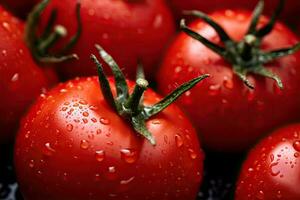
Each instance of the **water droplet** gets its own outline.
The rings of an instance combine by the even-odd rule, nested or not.
[[[44,147],[45,146],[43,153],[47,156],[52,156],[55,152],[55,150],[52,146],[51,148],[51,144],[48,142],[49,143],[45,143]]]
[[[248,89],[247,92],[247,100],[250,102],[254,100],[255,96],[254,91],[250,89]]]
[[[107,144],[108,145],[112,146],[114,144],[112,143],[114,142],[111,141],[107,142]]]
[[[228,78],[230,77],[225,76],[224,79],[223,83],[225,87],[225,88],[229,89],[233,89],[234,84],[233,83],[232,79]]]
[[[220,93],[220,89],[221,89],[220,85],[216,84],[218,85],[211,85],[209,88],[209,95],[214,96],[218,95]]]
[[[128,163],[132,163],[136,162],[136,161],[138,157],[137,151],[136,151],[132,149],[123,149],[119,152],[121,152],[121,159]]]
[[[67,89],[60,89],[60,93],[66,93],[67,91]]]
[[[97,120],[96,118],[92,118],[91,120],[94,124],[95,122],[96,124]]]
[[[196,159],[197,157],[197,155],[193,149],[188,149],[190,156],[192,159]]]
[[[1,52],[3,56],[7,56],[7,51],[6,50],[2,50],[2,52]]]
[[[161,123],[159,120],[152,120],[152,124],[157,125]]]
[[[276,176],[280,174],[280,171],[279,170],[277,171],[274,170],[274,166],[275,168],[278,164],[278,162],[277,162],[270,164],[270,173],[272,176]]]
[[[300,152],[300,141],[298,140],[294,142],[293,145],[293,146],[296,151]]]
[[[116,173],[116,168],[113,166],[112,166],[108,168],[108,172],[111,173]]]
[[[15,82],[19,80],[19,75],[20,74],[16,73],[12,76],[11,81],[14,82]]]
[[[10,28],[10,27],[9,23],[5,22],[2,23],[3,28],[7,30],[8,31],[12,30]]]
[[[30,168],[33,168],[34,166],[34,160],[30,160],[29,165]]]
[[[87,112],[83,112],[83,114],[81,114],[85,117],[88,117],[89,115],[89,113]]]
[[[84,119],[81,120],[86,124],[88,123],[88,121],[85,117]]]
[[[162,24],[162,16],[159,14],[157,15],[156,16],[153,23],[154,28],[159,28]]]
[[[175,137],[175,141],[178,148],[183,146],[183,140],[181,136],[176,134]]]
[[[135,177],[132,177],[126,180],[121,180],[120,183],[122,185],[126,185],[133,181]]]
[[[280,199],[282,198],[282,194],[280,190],[278,191],[277,192],[277,198]]]
[[[299,157],[299,153],[297,151],[295,154],[294,152],[294,157],[297,158]]]
[[[81,140],[80,147],[85,150],[89,148],[89,142],[86,140]]]
[[[101,129],[97,129],[96,133],[98,134],[98,135],[102,133],[102,130]]]
[[[100,162],[102,162],[105,158],[105,151],[103,150],[99,150],[95,152],[95,156],[97,161]]]
[[[249,169],[248,167],[248,172],[253,172],[254,170],[254,169],[250,167]]]
[[[262,200],[263,198],[264,200],[264,193],[261,189],[256,195],[257,198]]]
[[[107,119],[102,117],[101,119],[100,117],[100,123],[105,124],[103,125],[107,125],[111,122]]]
[[[73,129],[73,125],[72,124],[69,124],[67,125],[67,129],[70,133]]]

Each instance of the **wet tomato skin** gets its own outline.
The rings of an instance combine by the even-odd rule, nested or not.
[[[105,48],[116,60],[123,68],[124,73],[129,77],[134,79],[138,60],[142,62],[148,79],[153,77],[158,63],[165,48],[171,37],[173,37],[175,27],[171,13],[163,0],[158,0],[146,1],[142,0],[138,1],[121,1],[103,0],[99,1],[87,0],[82,0],[81,3],[82,34],[79,40],[69,53],[75,53],[80,57],[79,61],[75,61],[67,62],[58,68],[63,77],[70,78],[80,76],[97,75],[95,67],[89,64],[90,49],[94,49],[94,44],[99,44]],[[58,47],[64,46],[77,30],[77,24],[75,12],[76,1],[72,0],[52,0],[42,16],[40,29],[44,29],[45,25],[48,21],[51,11],[56,8],[58,14],[56,23],[65,26],[68,31],[68,36],[59,43]]]
[[[120,199],[195,199],[202,177],[203,159],[204,155],[200,149],[197,136],[191,124],[177,106],[172,105],[161,113],[147,121],[147,127],[156,139],[157,145],[153,146],[146,140],[136,134],[128,123],[118,116],[104,100],[96,77],[78,79],[61,84],[52,90],[46,95],[42,95],[23,120],[17,139],[15,147],[15,164],[18,180],[22,193],[26,199],[95,199],[109,199],[113,197]],[[155,103],[161,98],[151,90],[147,90],[144,96],[146,106]],[[129,87],[132,92],[134,83],[130,82]]]
[[[177,102],[187,114],[197,128],[204,145],[213,150],[222,151],[241,151],[251,146],[261,137],[269,131],[283,124],[297,119],[299,107],[300,87],[300,55],[299,53],[279,59],[264,66],[270,69],[282,79],[284,85],[284,89],[280,90],[273,81],[254,75],[249,74],[249,81],[255,85],[255,90],[248,89],[239,78],[234,73],[231,65],[222,58],[197,41],[183,33],[181,33],[170,47],[163,61],[157,77],[159,91],[160,90],[164,95],[173,90],[176,86],[201,74],[210,74],[211,76],[201,87],[197,86],[190,91]],[[238,10],[236,11],[217,11],[210,16],[223,27],[231,37],[237,41],[241,40],[245,34],[248,28],[252,13],[245,11]],[[298,42],[298,38],[285,26],[281,23],[277,23],[274,30],[263,40],[262,47],[264,51],[276,49],[293,45]],[[196,20],[189,27],[213,42],[221,44],[218,37],[211,27],[200,20]],[[262,18],[261,24],[268,22],[266,18]]]
[[[1,96],[0,105],[0,124],[1,130],[0,139],[0,143],[5,143],[13,139],[15,129],[17,129],[20,118],[32,102],[42,91],[44,89],[48,87],[50,83],[48,81],[46,76],[41,68],[39,68],[32,58],[30,53],[23,40],[23,36],[24,24],[7,12],[4,8],[0,7],[0,42],[1,46],[0,51],[1,54],[0,59],[0,92]],[[56,77],[51,71],[52,77]]]
[[[300,199],[299,185],[300,183],[300,136],[299,138],[300,130],[300,124],[294,124],[274,131],[270,136],[262,140],[257,146],[252,149],[243,165],[239,179],[237,183],[237,187],[235,196],[235,200],[243,200],[266,199],[270,200],[285,199]]]
[[[207,13],[212,12],[219,9],[244,9],[253,10],[258,2],[258,0],[249,0],[245,1],[233,0],[226,0],[226,3],[222,0],[213,0],[207,1],[189,0],[185,1],[179,0],[169,0],[170,4],[174,9],[176,16],[181,17],[183,16],[182,11],[196,9]],[[299,16],[298,8],[300,7],[300,1],[296,0],[287,0],[285,5],[283,14],[280,16],[288,22],[292,23],[297,22],[297,16]],[[279,0],[265,0],[265,9],[264,13],[270,16],[274,11]]]

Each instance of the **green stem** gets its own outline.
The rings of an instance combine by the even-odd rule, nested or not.
[[[126,109],[130,109],[133,115],[136,115],[138,111],[143,94],[148,87],[148,85],[149,85],[147,80],[139,78],[140,79],[137,79],[135,87],[133,92],[125,104]]]

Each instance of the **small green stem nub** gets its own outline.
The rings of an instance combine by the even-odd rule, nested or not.
[[[126,103],[124,105],[126,109],[130,109],[132,113],[132,115],[136,115],[139,109],[141,99],[142,99],[143,94],[147,89],[149,84],[147,80],[139,78],[140,79],[137,79],[135,87],[133,92]]]

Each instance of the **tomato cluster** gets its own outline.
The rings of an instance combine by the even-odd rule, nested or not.
[[[237,200],[274,199],[300,199],[300,194],[298,190],[300,169],[300,113],[300,42],[297,35],[300,1],[296,0],[257,0],[245,1],[229,0],[225,2],[218,0],[205,1],[187,0],[96,0],[32,0],[16,1],[0,0],[0,145],[0,161],[9,157],[13,160],[15,174],[22,198],[32,200],[130,199],[134,200],[151,199],[167,200],[172,199],[185,200],[202,199],[199,188],[208,176],[204,171],[204,167],[213,155],[240,155],[233,159],[238,163],[243,153],[250,152],[241,168],[232,198]],[[3,154],[2,149],[14,148],[13,156]],[[146,78],[153,80],[150,85]]]

